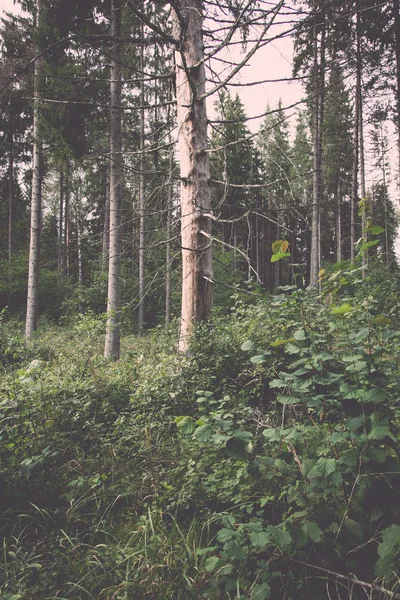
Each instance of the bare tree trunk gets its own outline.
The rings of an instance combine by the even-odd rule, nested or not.
[[[274,288],[276,288],[280,286],[280,261],[276,261],[274,267]],[[281,213],[280,209],[277,213],[277,225],[276,236],[277,240],[279,240],[281,235]]]
[[[75,215],[76,222],[77,238],[77,246],[78,268],[78,285],[80,289],[83,287],[83,268],[82,245],[82,230],[81,213],[79,205],[80,200],[78,196],[77,201]],[[82,307],[81,300],[79,303],[79,312],[82,312],[83,308]]]
[[[356,231],[356,215],[358,200],[358,169],[359,147],[359,96],[356,89],[354,123],[353,160],[353,176],[351,202],[350,233],[350,257],[353,262],[355,255]]]
[[[233,253],[233,267],[234,271],[237,271],[237,229],[235,221],[232,225],[233,229],[233,244],[234,248]]]
[[[339,263],[342,259],[342,237],[341,230],[342,226],[341,217],[341,192],[340,177],[340,173],[338,176],[336,205],[337,205],[336,216],[336,259]]]
[[[139,296],[138,319],[138,326],[139,332],[143,332],[145,313],[145,186],[144,173],[145,165],[144,156],[145,126],[144,103],[145,99],[143,77],[140,84],[140,102],[141,106],[140,115],[140,149],[139,172]],[[144,71],[144,46],[142,45],[140,51],[140,71]],[[143,33],[143,22],[142,24],[142,35]]]
[[[260,246],[259,248],[260,242],[259,221],[258,214],[255,214],[255,263],[257,276],[262,282],[262,276],[260,272]]]
[[[272,230],[270,218],[269,218],[267,222],[266,231],[266,245],[267,249],[266,272],[267,289],[270,294],[273,288],[272,277],[272,264],[270,260],[271,256],[272,248]],[[268,190],[267,205],[267,213],[269,217],[271,217],[271,207],[272,203],[271,198],[271,192],[272,191]]]
[[[60,170],[60,188],[59,211],[59,215],[58,238],[58,273],[61,278],[64,272],[63,260],[64,256],[63,241],[63,231],[64,217],[63,213],[64,207],[64,180],[63,165],[61,165]]]
[[[70,251],[70,214],[69,181],[69,163],[67,162],[66,170],[65,183],[65,194],[64,217],[64,250],[63,265],[64,273],[64,277],[68,277],[69,273]]]
[[[314,66],[313,70],[314,82],[314,110],[313,121],[314,125],[313,138],[314,171],[313,178],[313,196],[312,219],[311,244],[310,269],[310,287],[317,287],[318,283],[320,243],[319,238],[319,229],[320,213],[319,209],[320,181],[320,166],[319,162],[320,154],[320,118],[319,114],[320,106],[319,93],[320,95],[319,82],[318,49],[318,35],[316,27],[314,25]]]
[[[109,358],[119,358],[120,350],[121,295],[121,237],[122,199],[122,144],[121,121],[121,66],[119,62],[120,50],[121,22],[121,0],[111,0],[111,36],[114,41],[111,51],[110,96],[111,103],[110,118],[110,236],[109,259],[107,317],[104,357]]]
[[[165,313],[165,323],[168,327],[170,320],[171,294],[171,244],[170,240],[171,236],[171,223],[172,211],[173,189],[172,171],[173,169],[173,150],[171,150],[169,157],[169,178],[167,190],[167,204],[166,209],[167,215],[167,231],[166,254],[165,292],[166,296]]]
[[[40,238],[41,214],[41,139],[42,133],[41,129],[40,116],[41,80],[43,59],[40,56],[40,49],[36,47],[36,55],[39,56],[35,61],[34,90],[33,143],[33,149],[31,211],[30,236],[29,259],[27,304],[26,319],[26,339],[30,338],[37,327],[38,305],[39,296],[38,291]],[[40,26],[43,17],[44,5],[43,0],[37,0],[36,4],[37,12],[37,26]]]
[[[398,147],[398,184],[400,188],[400,13],[399,0],[393,0],[392,6],[393,10],[395,27],[395,43],[396,65],[396,94],[397,116]]]
[[[11,129],[10,138],[10,148],[9,171],[9,179],[8,202],[8,279],[9,285],[11,285],[12,279],[12,265],[13,243],[13,202],[14,180],[14,167],[13,144],[13,140],[12,123],[10,118],[10,125]],[[11,118],[11,109],[10,111],[10,116]]]
[[[202,0],[178,0],[176,4],[175,16],[180,44],[176,54],[177,121],[179,141],[181,187],[182,272],[182,305],[179,349],[183,352],[187,352],[193,323],[206,319],[212,309],[213,283],[211,236],[211,219],[204,215],[211,212],[211,197],[209,183],[210,176],[207,149],[207,116],[205,99],[201,97],[205,92],[204,50],[202,28]]]
[[[110,188],[108,179],[106,173],[104,182],[105,188],[105,197],[104,212],[103,223],[102,246],[102,257],[101,268],[102,272],[106,271],[108,259],[109,259],[110,230]]]
[[[360,169],[360,177],[361,197],[365,203],[366,197],[365,164],[364,149],[363,120],[363,109],[362,86],[362,69],[360,19],[359,12],[357,12],[357,21],[356,26],[357,30],[356,34],[357,38],[357,48],[356,52],[357,70],[356,76],[357,80],[356,85],[359,122],[359,147]],[[368,241],[367,236],[367,224],[366,205],[364,204],[362,211],[362,234],[366,242]],[[366,267],[368,263],[368,248],[362,258],[363,266]],[[363,280],[366,276],[366,271],[363,269],[362,274]]]
[[[359,116],[360,120],[359,125],[359,134],[360,138],[359,142],[360,158],[360,178],[361,196],[364,202],[362,209],[362,235],[366,244],[368,241],[367,218],[366,209],[367,211],[366,198],[365,164],[364,147],[363,122],[363,109],[361,83],[361,69],[360,71],[359,98]],[[368,249],[365,250],[362,261],[365,268],[368,264]],[[362,278],[366,278],[366,271],[363,269]]]

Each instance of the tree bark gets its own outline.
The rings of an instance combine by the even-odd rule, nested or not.
[[[337,207],[336,214],[336,261],[339,262],[342,260],[342,235],[341,231],[342,227],[341,210],[341,193],[340,176],[340,172],[338,175],[337,189],[336,194],[337,194],[336,203]]]
[[[139,171],[139,251],[139,295],[138,318],[138,326],[139,332],[143,331],[145,315],[145,184],[144,173],[145,165],[144,156],[145,134],[145,124],[144,103],[145,99],[143,77],[140,84],[140,102],[141,106],[140,113],[140,148]],[[139,68],[142,73],[144,69],[144,46],[141,44]],[[144,30],[142,22],[142,36]]]
[[[110,95],[111,99],[110,122],[110,235],[109,258],[107,317],[106,333],[104,354],[105,358],[119,358],[120,350],[121,298],[121,244],[122,196],[122,144],[121,121],[121,66],[119,62],[120,52],[121,22],[121,0],[111,0],[111,36],[114,41],[111,51]]]
[[[58,240],[58,270],[59,276],[62,276],[64,271],[63,258],[64,258],[63,239],[63,231],[64,217],[63,213],[64,205],[64,180],[63,165],[61,165],[60,170],[60,188],[59,211],[59,217]]]
[[[12,122],[11,118],[12,114],[11,105],[10,107],[10,147],[9,170],[9,179],[8,202],[8,279],[9,285],[11,285],[12,279],[12,265],[13,243],[13,202],[14,180],[14,159]],[[8,295],[11,296],[11,288]],[[11,299],[9,296],[9,302]]]
[[[211,220],[206,214],[211,212],[211,197],[209,183],[210,175],[207,148],[207,116],[205,99],[201,97],[205,92],[204,50],[202,28],[202,0],[180,0],[176,2],[175,21],[179,48],[176,52],[176,86],[181,185],[181,232],[182,254],[182,304],[179,351],[187,352],[193,324],[207,319],[212,307],[213,283],[211,236]]]
[[[70,217],[69,178],[69,164],[68,161],[66,166],[65,185],[65,194],[64,217],[64,242],[63,247],[64,251],[63,264],[63,269],[64,277],[67,277],[69,274],[70,240]]]
[[[107,268],[107,264],[109,257],[110,231],[110,189],[107,174],[105,174],[104,182],[105,192],[104,212],[103,221],[102,248],[102,254],[101,271],[104,272]]]
[[[314,112],[313,119],[313,167],[314,171],[313,176],[313,196],[312,219],[311,242],[310,271],[310,287],[317,287],[318,283],[319,259],[320,244],[319,237],[319,226],[320,214],[319,210],[320,180],[320,165],[319,161],[320,155],[320,125],[321,123],[319,114],[320,106],[319,93],[320,95],[319,82],[318,49],[318,32],[315,24],[314,29],[314,65],[313,69],[314,85],[314,95],[313,108]]]
[[[42,177],[41,166],[41,141],[42,136],[40,116],[41,80],[43,66],[43,60],[40,56],[40,50],[37,45],[35,52],[38,57],[35,62],[34,85],[33,145],[32,160],[32,181],[31,204],[30,237],[29,256],[28,284],[25,337],[28,341],[37,327],[38,305],[39,296],[38,291],[39,269],[40,236],[41,218],[41,181]],[[44,6],[44,0],[37,0],[36,5],[37,14],[36,19],[37,27],[40,27],[43,18]]]
[[[355,257],[356,229],[356,212],[358,201],[358,171],[359,149],[359,96],[356,88],[355,100],[354,119],[353,164],[353,175],[351,201],[350,246],[350,259],[353,261]]]
[[[396,70],[396,93],[397,115],[398,148],[398,184],[400,188],[400,13],[399,0],[393,0],[392,8],[393,7],[395,39]]]
[[[360,81],[358,86],[359,100],[358,99],[359,107],[359,143],[360,165],[360,179],[361,197],[364,203],[362,209],[362,233],[365,243],[368,242],[367,219],[366,209],[367,211],[366,198],[365,162],[364,149],[363,120],[363,107],[361,83],[361,55],[360,58],[360,62],[359,77]],[[362,261],[365,268],[368,264],[368,250],[367,248],[363,255]],[[361,277],[366,278],[366,272],[364,269]]]
[[[165,311],[165,323],[168,327],[170,320],[171,298],[171,244],[170,240],[171,236],[171,224],[172,210],[173,188],[172,172],[173,168],[173,150],[171,150],[169,157],[169,179],[167,189],[167,204],[166,209],[167,215],[167,231],[166,254],[165,292],[166,296]]]

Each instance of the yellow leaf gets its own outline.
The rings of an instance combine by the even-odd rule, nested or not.
[[[283,241],[281,240],[277,240],[272,243],[272,252],[275,254],[281,252]]]

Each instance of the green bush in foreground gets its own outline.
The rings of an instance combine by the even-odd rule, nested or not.
[[[157,329],[143,337],[125,337],[121,361],[108,363],[101,357],[104,322],[97,316],[83,315],[64,328],[47,328],[27,350],[8,322],[2,322],[2,375],[0,406],[2,425],[0,448],[3,493],[0,592],[1,598],[132,599],[239,598],[253,600],[276,598],[379,598],[396,594],[400,542],[399,491],[399,303],[396,285],[382,279],[362,280],[359,271],[334,270],[326,275],[322,297],[289,288],[274,298],[246,306],[236,300],[229,319],[219,318],[198,330],[191,359],[175,355],[175,332]]]

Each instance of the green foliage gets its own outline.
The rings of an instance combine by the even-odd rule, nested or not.
[[[341,265],[324,273],[322,297],[291,288],[268,300],[261,297],[251,305],[234,297],[229,319],[218,316],[195,332],[191,358],[176,356],[173,341],[177,331],[156,329],[142,337],[124,337],[120,362],[109,362],[101,358],[104,319],[90,312],[71,320],[63,328],[45,327],[26,350],[15,324],[3,317],[1,328],[3,377],[0,395],[0,461],[4,487],[0,595],[31,600],[39,597],[86,598],[203,598],[302,598],[334,596],[337,572],[341,577],[343,593],[363,593],[354,584],[354,577],[392,591],[397,583],[393,575],[400,566],[398,497],[400,465],[398,453],[400,379],[398,374],[400,325],[398,282],[376,274],[363,280],[361,270]]]

